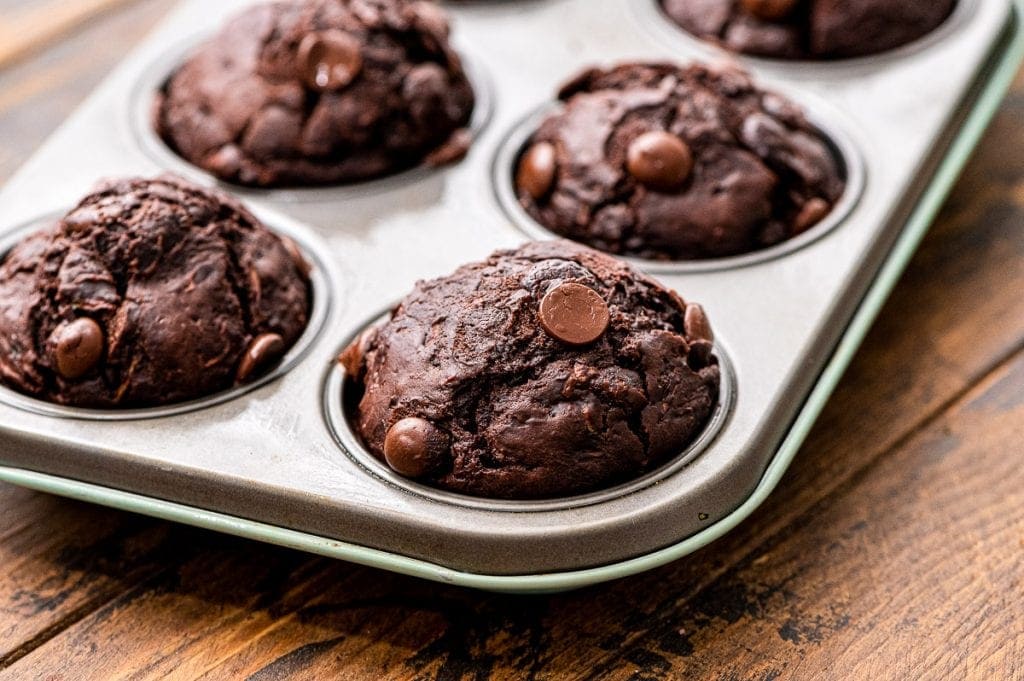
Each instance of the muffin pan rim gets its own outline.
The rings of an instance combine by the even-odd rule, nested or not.
[[[364,471],[379,482],[429,501],[477,510],[519,513],[561,511],[597,505],[637,493],[681,473],[713,443],[726,426],[739,399],[737,374],[725,344],[716,334],[714,349],[721,375],[718,399],[711,414],[697,436],[678,453],[655,468],[636,477],[598,490],[572,496],[537,499],[497,499],[449,491],[407,478],[394,472],[367,449],[351,422],[351,415],[345,407],[345,393],[351,383],[338,361],[329,367],[321,382],[323,416],[332,438],[339,449]],[[334,356],[337,356],[365,330],[386,322],[398,301],[347,334]]]
[[[312,266],[309,276],[312,299],[308,321],[301,334],[273,368],[251,381],[195,399],[156,406],[121,409],[115,408],[104,409],[63,405],[25,394],[0,383],[0,402],[27,412],[60,419],[107,422],[139,421],[171,417],[202,410],[236,400],[269,384],[286,375],[305,360],[324,334],[328,320],[335,311],[334,291],[337,285],[326,263],[331,262],[319,252],[321,248],[306,230],[284,226],[287,220],[257,216],[258,221],[273,234],[293,239]],[[67,214],[69,209],[46,212],[0,233],[0,263],[15,245],[38,230],[53,224]]]
[[[427,165],[424,158],[415,165],[400,171],[373,178],[346,183],[309,186],[256,187],[228,182],[193,164],[173,150],[154,130],[154,110],[157,92],[192,53],[205,42],[216,37],[216,32],[204,31],[182,40],[161,52],[147,64],[143,76],[137,79],[126,101],[127,117],[131,140],[154,164],[192,181],[211,186],[244,200],[261,200],[280,205],[311,203],[330,203],[383,194],[411,184],[421,182],[462,162],[463,158],[436,167]],[[493,121],[496,106],[493,79],[474,54],[456,44],[456,50],[474,94],[474,106],[467,129],[473,138],[466,155],[473,152],[474,145],[487,131]]]
[[[931,31],[912,41],[881,52],[845,58],[821,59],[773,57],[733,51],[715,42],[695,35],[673,21],[662,8],[662,0],[640,0],[631,4],[635,18],[644,26],[648,33],[665,43],[667,47],[679,47],[681,41],[697,48],[711,61],[716,57],[746,62],[760,70],[775,71],[776,75],[797,78],[836,76],[844,71],[853,72],[887,67],[927,50],[942,42],[968,22],[983,0],[955,0],[954,10],[941,24]]]
[[[840,111],[822,111],[831,107],[814,97],[803,96],[793,100],[801,109],[815,131],[821,136],[841,167],[845,183],[842,195],[825,217],[802,233],[765,248],[729,256],[701,259],[679,260],[662,260],[612,253],[553,231],[533,218],[519,202],[515,187],[516,165],[531,137],[545,117],[564,108],[562,102],[550,101],[533,108],[513,124],[499,142],[491,164],[490,180],[494,196],[503,213],[517,229],[531,239],[567,239],[625,261],[645,273],[661,275],[672,274],[711,273],[754,266],[785,257],[812,245],[843,225],[856,210],[870,178],[861,147],[847,130],[849,125]],[[833,122],[829,123],[823,113],[833,117]]]

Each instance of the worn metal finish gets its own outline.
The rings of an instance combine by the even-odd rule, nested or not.
[[[0,390],[0,462],[377,549],[465,572],[498,575],[549,573],[620,562],[674,544],[725,517],[744,502],[761,478],[946,150],[1009,26],[1012,8],[999,0],[964,0],[950,23],[934,36],[891,55],[834,64],[792,64],[742,60],[768,85],[805,104],[845,157],[852,188],[837,219],[770,253],[694,265],[638,264],[707,309],[731,369],[731,408],[720,411],[720,430],[680,462],[635,484],[585,499],[536,504],[474,501],[419,489],[373,467],[338,417],[340,379],[333,360],[345,341],[421,278],[437,276],[500,247],[513,246],[534,232],[507,198],[508,162],[522,136],[521,121],[549,102],[559,83],[584,66],[625,60],[706,58],[715,51],[664,24],[652,0],[537,0],[526,3],[453,3],[456,45],[468,56],[476,86],[489,94],[478,120],[478,139],[466,161],[441,171],[416,170],[390,179],[335,190],[236,191],[271,226],[295,236],[317,262],[323,327],[275,378],[224,400],[210,400],[190,409],[123,415],[115,421],[84,410],[58,409]],[[166,152],[144,124],[149,93],[184,51],[246,1],[212,3],[188,0],[49,141],[0,194],[0,239],[69,206],[101,176],[177,171],[214,182]]]

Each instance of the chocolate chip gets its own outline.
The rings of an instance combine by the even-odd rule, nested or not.
[[[813,197],[806,202],[795,218],[793,228],[795,234],[802,233],[822,220],[831,210],[831,204],[823,199],[817,197]]]
[[[790,13],[798,3],[798,0],[740,0],[744,9],[751,14],[761,19],[771,21],[780,20]]]
[[[236,381],[240,383],[245,382],[259,370],[264,368],[280,357],[285,347],[284,340],[278,333],[264,333],[256,337],[249,345],[242,357],[236,373]]]
[[[687,339],[691,341],[702,340],[710,343],[714,340],[714,336],[711,326],[703,309],[699,304],[691,303],[686,306],[684,317],[684,328]]]
[[[600,338],[607,329],[609,322],[609,309],[603,298],[593,289],[578,283],[564,283],[549,291],[541,301],[539,315],[541,325],[548,334],[560,341],[570,345],[586,345]]]
[[[215,173],[221,176],[226,176],[230,177],[235,175],[241,170],[243,162],[243,155],[241,150],[236,144],[227,144],[208,156],[205,161],[208,167]]]
[[[677,136],[665,131],[651,131],[641,135],[632,141],[627,150],[627,169],[632,176],[645,185],[658,190],[671,190],[681,185],[689,175],[693,166],[693,159],[691,151],[685,142]]]
[[[50,339],[54,349],[54,357],[58,373],[65,378],[73,380],[82,377],[97,365],[103,355],[105,343],[103,331],[97,322],[90,318],[82,317],[61,325],[53,332]]]
[[[526,193],[535,200],[543,198],[550,190],[554,182],[557,164],[554,145],[547,142],[538,142],[530,147],[521,158],[516,176],[516,184],[519,190]]]
[[[282,244],[295,264],[296,268],[303,276],[308,278],[312,270],[312,266],[303,254],[301,250],[295,241],[288,236],[280,236]]]
[[[454,131],[446,141],[425,157],[424,162],[427,166],[438,167],[450,164],[460,160],[466,156],[472,144],[472,132],[464,128]]]
[[[416,27],[440,41],[446,39],[449,35],[450,30],[446,13],[435,2],[428,0],[422,0],[413,4],[411,8],[413,13],[413,22]]]
[[[362,67],[362,59],[359,40],[341,30],[329,30],[324,32],[307,34],[300,43],[298,50],[298,63],[300,76],[309,88],[319,91],[339,90],[348,85],[359,73]]]
[[[350,378],[357,379],[361,377],[364,369],[364,359],[373,338],[377,331],[376,327],[372,327],[362,332],[344,349],[339,357],[339,361],[346,373]]]
[[[429,124],[432,115],[436,115],[436,107],[438,103],[442,102],[448,86],[448,75],[440,65],[432,62],[427,62],[412,67],[404,78],[402,86],[402,95],[410,104],[410,114],[419,121]]]
[[[393,470],[401,475],[412,478],[421,477],[438,468],[444,463],[448,455],[450,445],[448,435],[426,420],[418,417],[408,417],[400,420],[390,427],[385,437],[383,448],[386,462]]]
[[[697,340],[690,343],[687,358],[687,362],[691,369],[698,371],[708,366],[710,362],[713,352],[713,345],[710,341],[702,340]]]
[[[668,291],[670,299],[680,312],[685,313],[687,303],[675,290],[669,289]]]

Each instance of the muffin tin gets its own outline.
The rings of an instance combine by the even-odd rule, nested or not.
[[[316,264],[314,323],[283,365],[270,376],[241,390],[170,408],[117,413],[60,408],[0,389],[0,479],[38,489],[445,582],[503,591],[546,591],[577,587],[648,569],[685,555],[734,527],[766,497],[788,465],[1005,91],[1024,52],[1018,21],[1023,3],[965,0],[937,37],[892,55],[835,63],[781,63],[739,58],[763,83],[804,105],[843,157],[848,179],[847,195],[830,218],[794,242],[748,256],[693,263],[632,262],[707,309],[727,371],[723,401],[705,435],[679,458],[638,481],[591,495],[540,502],[489,501],[436,491],[394,476],[360,447],[341,411],[343,379],[334,359],[345,343],[423,278],[433,277],[539,234],[510,196],[511,162],[537,113],[550,105],[559,84],[585,66],[638,59],[680,61],[723,54],[689,38],[640,6],[653,0],[536,0],[520,3],[478,1],[450,3],[455,45],[467,58],[482,106],[476,118],[477,139],[468,157],[456,165],[340,188],[263,191],[231,187],[270,227],[294,237]],[[213,185],[213,179],[172,156],[144,125],[148,94],[184,53],[247,2],[185,1],[34,156],[0,193],[0,248],[74,203],[101,177],[178,171]]]

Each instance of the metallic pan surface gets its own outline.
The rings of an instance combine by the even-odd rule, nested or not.
[[[773,486],[924,229],[945,186],[976,138],[981,117],[965,118],[1006,45],[1011,7],[997,0],[966,0],[937,38],[892,56],[840,64],[794,66],[754,60],[746,62],[764,82],[808,106],[819,124],[852,150],[847,162],[863,179],[863,190],[844,221],[800,247],[756,263],[724,262],[711,271],[656,269],[658,278],[706,307],[734,368],[735,400],[716,438],[685,465],[649,485],[585,505],[491,508],[422,495],[372,474],[335,440],[321,407],[340,344],[420,278],[435,276],[526,237],[499,204],[491,168],[517,123],[549,101],[559,82],[586,65],[631,59],[708,58],[709,48],[659,24],[643,0],[539,0],[529,3],[464,3],[453,7],[456,45],[468,55],[478,82],[490,82],[494,110],[466,162],[439,172],[421,172],[353,188],[285,193],[243,192],[242,197],[274,227],[295,234],[322,264],[324,283],[332,288],[324,329],[290,371],[260,388],[202,410],[144,419],[111,421],[37,413],[14,405],[8,392],[0,397],[0,477],[35,487],[445,581],[496,589],[537,590],[568,588],[645,569],[696,548],[739,521]],[[171,49],[208,33],[245,2],[208,3],[192,0],[183,4],[49,141],[0,194],[0,236],[74,203],[99,177],[180,169],[139,137],[137,93]],[[940,162],[966,120],[967,132],[946,164]],[[853,318],[835,361],[828,361]],[[991,109],[998,87],[984,99]]]

